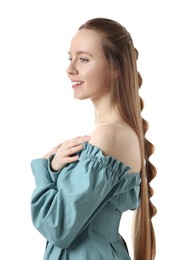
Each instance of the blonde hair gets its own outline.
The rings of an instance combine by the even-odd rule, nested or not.
[[[156,247],[155,234],[152,222],[152,218],[156,213],[156,209],[150,200],[153,194],[153,190],[150,185],[150,183],[157,173],[155,166],[148,160],[155,150],[153,144],[146,139],[145,135],[148,129],[148,122],[142,118],[141,113],[144,105],[143,101],[139,95],[139,89],[142,84],[142,79],[140,74],[137,70],[137,64],[138,52],[135,48],[129,32],[122,25],[115,21],[105,18],[96,18],[89,20],[78,29],[88,29],[97,31],[101,37],[101,43],[107,60],[112,73],[116,72],[118,77],[115,77],[111,84],[111,95],[112,105],[116,106],[123,120],[127,122],[134,130],[136,132],[140,142],[142,158],[141,180],[142,178],[140,195],[141,201],[139,208],[135,211],[134,226],[133,232],[134,236],[133,246],[134,248],[134,260],[151,260],[155,259],[156,251]]]

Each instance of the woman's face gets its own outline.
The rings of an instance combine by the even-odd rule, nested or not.
[[[70,64],[67,69],[68,76],[72,83],[72,87],[74,91],[74,97],[78,99],[85,99],[89,98],[94,101],[107,94],[109,90],[110,82],[110,76],[109,67],[101,46],[101,40],[100,36],[95,30],[80,29],[72,39],[70,46],[69,56]]]

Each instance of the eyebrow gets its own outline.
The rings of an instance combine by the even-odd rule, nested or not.
[[[80,54],[86,54],[90,56],[94,56],[92,54],[86,51],[79,51],[75,53],[79,55]],[[68,52],[69,55],[71,55],[71,52]]]

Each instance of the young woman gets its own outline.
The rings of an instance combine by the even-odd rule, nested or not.
[[[138,57],[138,53],[134,46],[129,32],[120,24],[115,21],[104,18],[94,18],[82,25],[72,39],[69,52],[70,63],[67,69],[67,73],[72,85],[75,99],[91,99],[95,109],[95,124],[89,136],[80,136],[66,141],[56,147],[41,158],[33,160],[31,164],[36,183],[36,187],[32,195],[31,210],[33,224],[46,239],[47,241],[44,259],[55,260],[126,260],[131,259],[125,242],[118,232],[119,225],[122,213],[128,210],[135,210],[134,229],[134,260],[153,260],[155,256],[155,235],[151,220],[157,211],[149,199],[153,194],[149,183],[156,176],[156,168],[150,163],[149,158],[153,151],[153,145],[144,137],[148,127],[147,122],[140,116],[144,104],[139,96],[139,88],[143,82],[137,70],[136,61]]]

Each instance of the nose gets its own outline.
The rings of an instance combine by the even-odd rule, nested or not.
[[[66,71],[68,75],[68,76],[78,74],[78,71],[75,66],[73,62],[71,62],[67,68]]]

